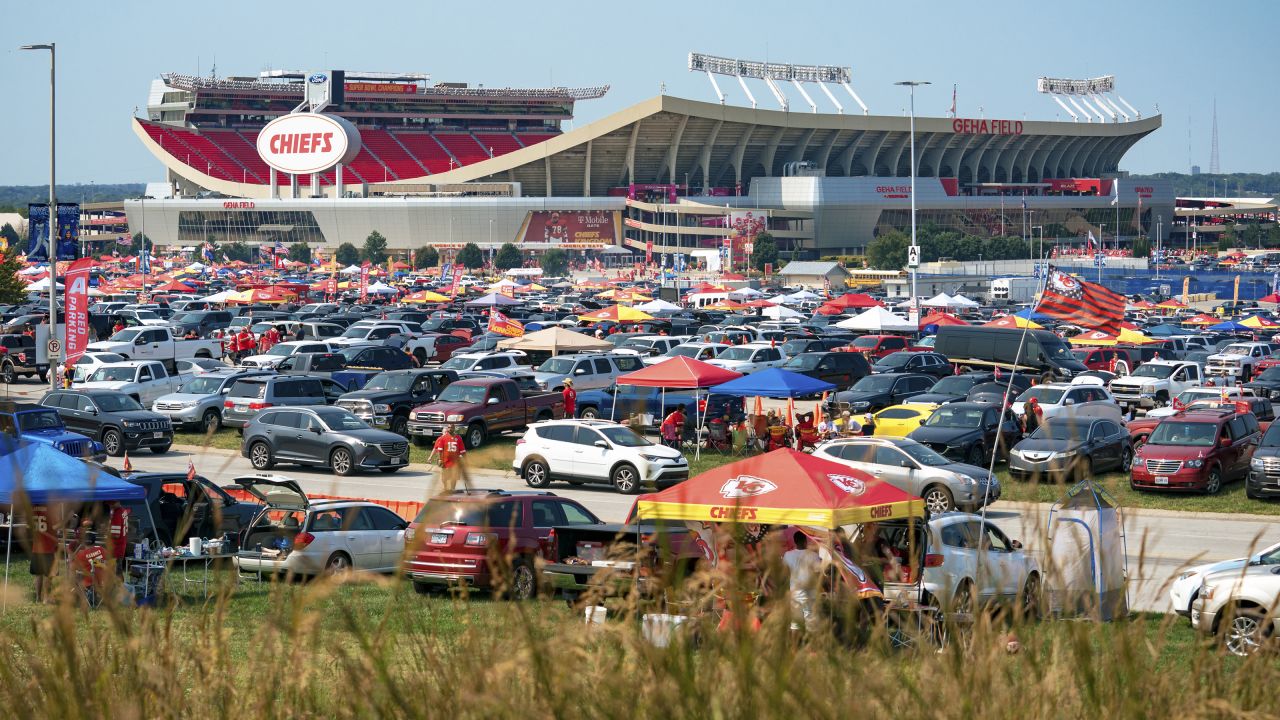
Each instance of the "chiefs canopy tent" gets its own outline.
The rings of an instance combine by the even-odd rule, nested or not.
[[[909,517],[924,517],[923,501],[865,472],[787,448],[783,448],[708,471],[661,492],[640,496],[635,509],[639,520],[680,520],[700,522],[744,522],[784,525],[790,524],[831,529],[846,525]]]

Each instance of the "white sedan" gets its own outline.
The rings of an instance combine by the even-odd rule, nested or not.
[[[710,364],[741,373],[748,374],[772,368],[781,367],[785,361],[780,348],[771,343],[765,342],[754,342],[741,345],[729,346],[714,359],[706,361]]]
[[[334,351],[332,345],[327,342],[301,341],[289,341],[276,344],[263,354],[254,355],[243,358],[239,364],[245,368],[266,369],[273,369],[287,357],[297,353],[320,352],[325,353]]]

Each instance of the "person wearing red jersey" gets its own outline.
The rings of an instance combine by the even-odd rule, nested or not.
[[[128,529],[130,510],[118,502],[110,502],[109,506],[110,510],[108,529],[110,542],[109,547],[110,555],[116,562],[118,568],[122,566],[126,555],[128,539]]]
[[[455,428],[451,425],[446,427],[444,433],[437,439],[427,460],[429,463],[439,452],[442,471],[441,478],[444,494],[452,494],[456,488],[458,477],[461,473],[460,458],[467,453],[463,439],[455,434]],[[465,477],[464,482],[469,490],[471,485]]]
[[[56,552],[58,547],[57,526],[54,516],[49,507],[44,505],[34,505],[31,510],[30,527],[31,547],[30,572],[35,578],[35,598],[38,603],[47,599],[52,588],[52,576],[55,565]]]
[[[246,326],[239,331],[235,337],[234,347],[237,353],[236,362],[253,353],[256,349],[256,342],[254,336]]]
[[[77,537],[77,546],[72,558],[72,567],[76,574],[76,578],[90,607],[95,607],[100,604],[103,590],[107,583],[109,575],[107,554],[103,547],[97,545],[97,536],[89,527],[83,527]]]
[[[577,395],[576,391],[573,387],[573,381],[571,377],[564,380],[564,388],[562,392],[564,407],[564,418],[572,418],[576,417],[576,401]]]

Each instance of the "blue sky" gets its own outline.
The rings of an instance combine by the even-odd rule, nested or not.
[[[707,78],[686,71],[689,50],[749,59],[852,66],[855,88],[876,114],[902,114],[907,102],[895,79],[928,79],[936,84],[917,93],[918,114],[945,115],[956,83],[960,116],[1017,119],[1052,119],[1062,113],[1051,100],[1034,92],[1036,77],[1089,77],[1115,73],[1120,94],[1146,115],[1160,108],[1165,126],[1129,151],[1123,168],[1135,172],[1188,171],[1188,128],[1191,161],[1208,170],[1212,100],[1217,96],[1221,167],[1224,172],[1280,171],[1280,150],[1272,129],[1280,101],[1269,86],[1280,58],[1273,40],[1273,5],[1261,1],[1233,3],[1220,21],[1205,3],[1189,2],[1028,3],[936,2],[717,2],[687,5],[587,2],[334,2],[284,3],[229,0],[218,3],[70,2],[8,4],[0,31],[0,69],[6,106],[0,112],[0,185],[47,183],[47,55],[16,51],[18,44],[54,41],[59,44],[59,183],[162,180],[162,171],[129,130],[129,117],[144,104],[150,80],[167,71],[208,73],[216,58],[218,74],[252,75],[265,68],[421,71],[440,81],[463,81],[491,86],[612,85],[606,98],[578,105],[579,122],[590,121],[658,93],[663,82],[669,94],[714,100]],[[738,87],[722,82],[732,104],[747,102]],[[752,88],[762,106],[773,101],[763,84]]]

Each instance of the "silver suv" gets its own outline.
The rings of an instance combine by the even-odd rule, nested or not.
[[[230,427],[244,428],[262,410],[279,406],[318,406],[333,405],[347,390],[331,379],[306,375],[267,375],[237,379],[226,395],[223,404],[223,424]]]
[[[951,461],[919,442],[906,438],[882,437],[855,437],[824,442],[815,448],[814,455],[864,471],[900,489],[922,498],[930,512],[935,514],[958,509],[976,510],[999,499],[1001,492],[1000,482],[984,468]]]
[[[548,358],[538,369],[534,376],[542,390],[553,391],[563,390],[565,378],[572,378],[576,390],[598,389],[614,385],[617,377],[644,368],[639,356],[607,353],[579,353]]]
[[[185,382],[176,392],[161,396],[153,402],[152,411],[169,417],[172,424],[176,427],[195,426],[206,432],[218,430],[222,424],[225,397],[237,380],[254,377],[267,377],[275,374],[268,371],[218,371],[199,375]]]

